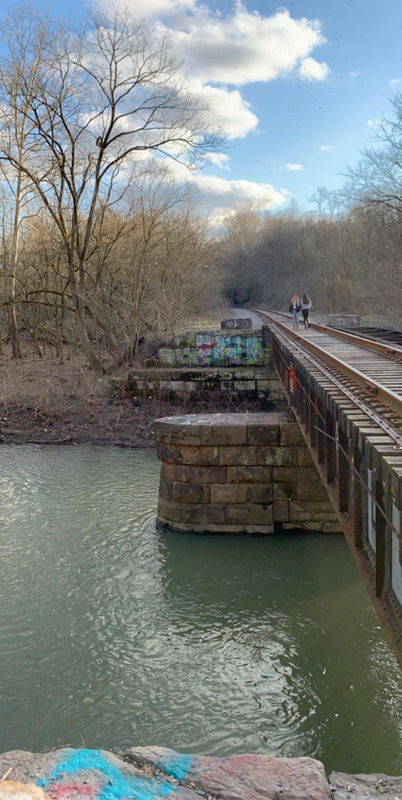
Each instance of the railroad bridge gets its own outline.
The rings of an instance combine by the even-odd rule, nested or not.
[[[288,397],[289,403],[324,484],[351,550],[365,580],[377,612],[389,635],[399,660],[402,665],[402,414],[402,347],[312,323],[310,329],[294,331],[288,315],[254,309],[269,328],[272,339],[272,356]]]

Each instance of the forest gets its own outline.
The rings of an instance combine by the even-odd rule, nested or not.
[[[363,151],[359,163],[345,170],[343,189],[334,191],[319,187],[310,199],[315,210],[303,213],[293,201],[287,208],[266,210],[250,205],[228,208],[224,220],[209,219],[202,210],[192,182],[178,180],[168,163],[173,160],[192,170],[204,167],[211,153],[226,146],[219,130],[212,130],[206,122],[205,109],[184,84],[168,36],[120,11],[109,17],[92,12],[79,28],[53,19],[26,2],[10,11],[0,24],[0,100],[2,111],[0,134],[0,265],[0,346],[14,361],[31,352],[40,361],[51,351],[62,365],[75,354],[97,375],[122,363],[139,362],[150,350],[169,340],[193,318],[232,305],[261,304],[284,309],[294,291],[311,294],[315,313],[350,312],[401,326],[402,254],[402,95],[394,95],[390,118],[378,121],[372,146]]]

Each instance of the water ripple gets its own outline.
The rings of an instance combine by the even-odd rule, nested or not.
[[[387,645],[343,539],[314,535],[263,538],[162,534],[154,528],[159,470],[154,452],[109,450],[99,448],[5,447],[0,448],[0,551],[3,579],[0,585],[0,749],[39,749],[64,742],[120,748],[133,744],[160,744],[188,752],[222,755],[247,751],[288,755],[317,755],[329,768],[397,773],[402,767],[400,756],[402,688],[399,669]],[[374,729],[382,731],[380,737],[371,736]]]

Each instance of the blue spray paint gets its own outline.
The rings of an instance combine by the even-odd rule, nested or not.
[[[184,780],[188,774],[191,768],[193,760],[193,756],[189,755],[175,754],[175,755],[159,762],[155,761],[155,767],[177,780]]]
[[[179,788],[162,778],[124,774],[121,769],[112,763],[101,750],[81,749],[73,752],[64,760],[55,766],[50,777],[40,779],[37,784],[45,789],[55,787],[55,781],[61,781],[65,784],[65,778],[70,777],[79,778],[78,773],[85,773],[85,779],[88,780],[88,772],[95,771],[104,776],[105,782],[103,787],[98,794],[99,800],[156,800],[167,797],[175,792]],[[178,756],[160,765],[165,773],[179,780],[185,777],[191,765],[191,756]]]

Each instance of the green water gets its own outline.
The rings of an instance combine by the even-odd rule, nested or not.
[[[154,452],[96,448],[0,447],[0,610],[0,751],[15,748],[37,750],[63,743],[120,748],[130,745],[158,744],[187,752],[222,755],[247,751],[289,756],[310,755],[321,758],[328,769],[402,772],[400,755],[402,690],[400,670],[389,648],[343,537],[316,534],[286,535],[265,538],[162,534],[154,526],[159,467]]]

